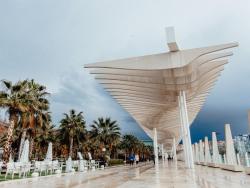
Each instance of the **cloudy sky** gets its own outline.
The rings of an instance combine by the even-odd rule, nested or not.
[[[224,123],[230,123],[234,135],[247,133],[247,111],[250,107],[250,19],[250,1],[242,0],[191,0],[187,1],[175,0],[78,0],[71,1],[67,0],[16,0],[8,1],[0,0],[0,79],[8,79],[14,82],[21,79],[32,78],[48,87],[51,97],[51,110],[53,114],[53,120],[56,125],[62,117],[62,113],[72,108],[83,111],[89,125],[96,118],[100,116],[110,116],[118,120],[124,133],[133,133],[143,138],[147,138],[143,132],[126,112],[98,85],[83,67],[84,64],[93,62],[165,52],[167,48],[164,28],[168,26],[175,26],[176,36],[180,48],[184,49],[237,41],[240,45],[238,49],[234,50],[234,55],[208,98],[205,105],[191,127],[193,141],[211,134],[211,131],[218,131],[222,139]]]

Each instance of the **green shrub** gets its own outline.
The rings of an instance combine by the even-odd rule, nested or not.
[[[121,159],[110,159],[108,163],[110,167],[111,166],[112,166],[124,164],[124,161]]]

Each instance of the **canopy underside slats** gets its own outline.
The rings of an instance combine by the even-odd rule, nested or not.
[[[157,128],[159,142],[165,144],[165,146],[171,146],[172,138],[181,139],[180,124],[178,102],[178,96],[180,91],[185,91],[186,95],[189,121],[190,125],[193,121],[204,104],[207,96],[224,68],[224,65],[228,62],[228,58],[232,53],[229,49],[237,46],[237,43],[231,43],[222,45],[178,51],[139,57],[91,64],[85,65],[86,68],[91,68],[91,74],[94,74],[97,80],[124,109],[128,111],[131,115],[147,134],[152,138],[153,134],[153,128]]]

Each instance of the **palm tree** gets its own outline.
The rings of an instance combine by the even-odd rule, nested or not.
[[[60,122],[60,131],[64,142],[68,142],[70,146],[69,149],[69,156],[72,158],[74,141],[78,143],[78,144],[84,139],[85,127],[85,121],[83,116],[83,112],[79,112],[78,115],[74,109],[70,110],[69,114],[64,113],[64,117]]]
[[[146,158],[150,158],[153,152],[153,147],[151,146],[146,145],[136,137],[132,135],[128,134],[127,134],[122,137],[122,140],[119,145],[119,148],[125,151],[125,160],[127,154],[136,153],[144,159]]]
[[[153,152],[152,148],[153,148],[152,146],[148,146],[143,143],[142,141],[138,140],[138,142],[134,149],[135,153],[140,154],[138,155],[142,157],[141,158],[145,159],[146,158],[150,158],[150,157],[153,153],[151,152]]]
[[[14,125],[17,126],[18,119],[21,112],[25,112],[27,109],[27,101],[26,101],[24,96],[26,95],[26,86],[27,82],[25,81],[22,82],[20,81],[15,84],[12,84],[12,82],[6,80],[2,80],[3,89],[0,92],[0,107],[5,108],[6,108],[9,114],[9,120],[14,122]]]
[[[44,117],[44,116],[48,115],[43,113],[46,112],[49,110],[49,100],[48,102],[47,97],[49,94],[50,93],[46,92],[46,87],[37,83],[34,82],[34,80],[30,80],[32,81],[28,81],[28,91],[27,95],[29,107],[28,111],[29,115],[29,128],[30,128],[34,129],[36,124],[37,124],[41,127],[43,123]]]
[[[89,131],[87,131],[85,135],[84,143],[83,141],[82,144],[82,150],[86,155],[89,151],[94,159],[95,157],[100,155],[100,144],[98,140],[94,138],[91,132]],[[88,155],[85,156],[88,157]]]
[[[120,128],[116,121],[113,121],[109,118],[98,118],[98,121],[94,121],[92,125],[91,126],[92,129],[91,130],[92,138],[96,138],[93,140],[95,140],[100,143],[100,149],[102,149],[102,147],[107,147],[110,153],[112,152],[113,147],[117,145],[119,143],[121,134],[120,132]]]
[[[36,132],[36,136],[35,136],[34,140],[36,144],[36,152],[34,153],[38,154],[38,157],[41,158],[41,156],[45,154],[46,152],[47,147],[50,142],[55,143],[55,146],[58,140],[57,138],[55,126],[53,125],[49,125],[45,126],[37,128]]]
[[[128,134],[124,135],[120,144],[120,148],[125,150],[125,153],[128,154],[136,151],[139,141],[134,135],[133,135]]]
[[[148,158],[147,159],[151,158],[151,157],[153,154],[153,146],[149,145],[145,145],[144,143],[144,153],[143,151],[144,158]]]
[[[25,87],[27,83],[26,81],[20,82],[20,81],[15,84],[12,84],[12,82],[6,80],[2,80],[3,89],[0,92],[0,107],[5,108],[6,108],[8,113],[9,113],[10,126],[8,129],[7,135],[7,139],[5,143],[4,150],[3,161],[8,161],[11,150],[12,139],[13,135],[13,131],[14,127],[16,127],[18,122],[20,113],[25,112],[27,109],[27,102],[25,99],[26,92]]]
[[[32,79],[33,80],[26,80],[22,82],[25,82],[25,94],[23,97],[26,102],[27,107],[26,111],[25,111],[21,113],[20,124],[21,128],[22,127],[23,131],[19,153],[20,153],[22,149],[22,145],[26,135],[26,133],[30,133],[26,136],[28,136],[30,140],[30,151],[29,149],[30,155],[29,154],[30,157],[33,152],[34,139],[36,132],[36,130],[38,127],[47,126],[50,124],[51,120],[49,112],[48,113],[49,107],[49,103],[47,99],[48,94],[50,93],[46,92],[46,87],[37,83]]]
[[[41,85],[37,83],[33,80],[28,80],[20,81],[15,84],[9,81],[3,80],[2,82],[3,88],[0,92],[0,107],[5,108],[9,114],[9,118],[10,122],[13,122],[8,130],[6,144],[5,146],[4,159],[7,160],[10,152],[12,141],[13,130],[12,129],[17,127],[18,125],[22,127],[23,133],[21,141],[21,145],[26,136],[27,129],[30,129],[29,133],[30,141],[30,153],[32,153],[33,138],[35,133],[35,128],[38,126],[42,126],[44,120],[46,115],[49,108],[49,103],[47,99],[48,94],[46,91],[46,87]]]

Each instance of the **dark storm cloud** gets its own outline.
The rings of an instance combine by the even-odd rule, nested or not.
[[[98,83],[89,76],[89,74],[84,71],[73,71],[69,72],[62,77],[60,86],[59,91],[52,95],[52,107],[54,122],[58,122],[62,117],[62,113],[69,111],[69,109],[73,108],[79,111],[83,111],[88,125],[90,125],[92,121],[100,117],[110,117],[114,120],[117,120],[122,129],[122,131],[125,135],[125,133],[136,135],[143,139],[148,139],[148,137],[144,134],[142,130],[130,116],[112,99],[108,93],[102,89]]]

